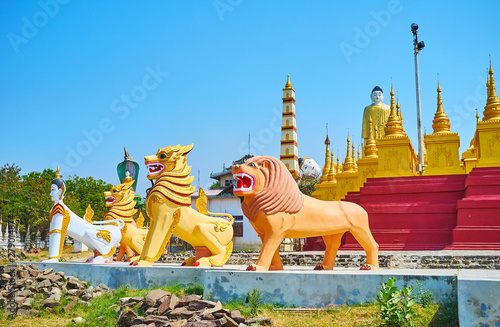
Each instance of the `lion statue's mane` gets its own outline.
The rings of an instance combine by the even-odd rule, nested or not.
[[[264,212],[267,216],[279,212],[283,212],[293,214],[298,212],[303,207],[304,197],[291,174],[284,164],[279,160],[273,157],[254,157],[246,161],[245,164],[254,163],[257,165],[265,177],[265,181],[264,190],[257,195],[248,205],[243,201],[241,205],[243,212],[250,220],[254,220],[259,213]],[[267,162],[267,169],[264,165],[264,162]]]

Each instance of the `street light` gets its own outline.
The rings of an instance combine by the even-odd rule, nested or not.
[[[417,32],[418,28],[418,24],[412,23],[411,28],[414,38],[414,42],[415,68],[416,94],[417,112],[417,119],[418,141],[418,145],[419,159],[418,170],[421,176],[423,175],[424,169],[423,141],[421,118],[420,90],[419,83],[419,75],[418,56],[418,52],[423,49],[425,45],[423,41],[418,42]]]

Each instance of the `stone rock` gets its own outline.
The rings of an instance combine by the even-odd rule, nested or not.
[[[157,309],[153,307],[151,307],[149,308],[145,311],[146,316],[147,315],[153,315],[157,310]]]
[[[24,309],[28,309],[32,308],[32,307],[34,303],[35,302],[33,298],[26,298],[19,307]]]
[[[104,294],[102,292],[98,291],[99,292],[94,292],[93,297],[95,298],[100,297]]]
[[[84,322],[84,319],[81,317],[74,317],[76,318],[72,318],[72,322],[76,324],[79,324]]]
[[[125,298],[120,298],[120,301],[121,305],[124,305],[128,303],[131,298],[132,297],[123,297]]]
[[[52,284],[50,280],[48,279],[43,279],[42,281],[38,283],[37,287],[40,288],[46,288],[51,286]]]
[[[60,296],[58,300],[57,297],[51,296],[44,301],[43,304],[44,307],[53,308],[57,307],[60,303]]]
[[[193,294],[191,295],[185,296],[179,299],[179,305],[184,306],[188,305],[189,303],[193,301],[197,301],[202,299],[202,297],[201,295],[197,295]]]
[[[21,308],[20,307],[17,311],[17,315],[22,316],[30,317],[34,315],[35,312],[33,311]]]
[[[43,274],[46,275],[50,274],[54,271],[53,270],[52,268],[48,268],[44,270],[43,269]]]
[[[224,314],[224,318],[227,320],[226,327],[238,327],[239,323],[234,320],[227,315]]]
[[[170,293],[166,291],[160,289],[156,289],[149,292],[144,299],[144,301],[145,305],[149,306],[153,306],[156,305],[157,301],[163,297],[170,295]]]
[[[48,278],[52,283],[56,283],[62,280],[64,278],[57,274],[51,274],[47,276],[47,280]]]
[[[161,315],[162,315],[168,310],[173,310],[176,306],[178,303],[178,299],[176,295],[172,294],[169,296],[165,297],[158,310],[158,314]]]
[[[215,302],[199,300],[200,301],[193,301],[188,304],[188,309],[192,311],[197,311],[202,310],[208,308],[214,308],[216,304]]]
[[[127,310],[120,313],[117,322],[117,326],[120,327],[125,327],[130,326],[130,324],[133,320],[137,318],[139,316],[132,310]]]
[[[22,271],[18,271],[18,277],[24,279],[28,277],[29,277],[29,271],[25,270],[20,270]]]
[[[179,321],[171,322],[170,323],[170,327],[182,327],[186,325],[187,324],[187,320],[177,320]]]
[[[64,307],[64,311],[67,313],[70,312],[73,307],[78,303],[78,299],[74,299],[73,301],[69,303]]]
[[[29,297],[33,296],[34,293],[30,290],[24,290],[18,293],[19,296]]]
[[[246,321],[246,324],[249,325],[257,323],[257,324],[262,325],[271,325],[272,323],[270,318],[266,317],[260,317],[256,318],[253,318]]]
[[[240,323],[244,323],[246,320],[241,314],[239,310],[234,310],[232,311],[231,312],[231,317],[235,322]]]
[[[81,284],[79,280],[76,277],[70,276],[67,279],[67,284],[66,284],[68,289],[76,289],[81,288]]]
[[[7,280],[11,279],[11,276],[10,275],[6,273],[2,273],[1,276],[2,279],[6,279]]]
[[[176,318],[180,317],[182,312],[187,311],[187,308],[183,307],[179,307],[167,312],[166,314],[167,316],[172,318]]]

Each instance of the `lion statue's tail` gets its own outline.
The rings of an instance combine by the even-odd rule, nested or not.
[[[233,225],[234,219],[231,214],[221,213],[212,213],[207,210],[206,207],[208,200],[206,194],[202,188],[200,188],[199,191],[199,196],[195,203],[196,209],[197,207],[198,212],[202,213],[202,214],[214,217],[218,217],[222,218],[225,217],[229,218],[229,225]],[[215,224],[219,224],[219,222],[214,222]]]

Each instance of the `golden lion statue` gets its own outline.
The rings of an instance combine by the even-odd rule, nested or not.
[[[206,210],[202,210],[211,216],[206,215],[191,208],[191,200],[190,196],[196,188],[190,185],[195,177],[189,175],[192,167],[186,165],[187,159],[186,155],[192,150],[193,145],[186,146],[168,146],[159,150],[155,155],[145,157],[145,163],[149,172],[147,177],[151,180],[156,180],[153,186],[149,191],[146,198],[146,211],[151,220],[151,225],[148,232],[143,250],[139,260],[132,265],[150,266],[159,259],[173,234],[192,245],[195,249],[196,253],[195,257],[185,260],[183,265],[208,267],[213,266],[223,266],[231,254],[233,245],[233,217],[226,214],[210,214]],[[220,217],[212,216],[227,216],[230,221]],[[203,203],[197,203],[201,208]]]
[[[136,201],[134,201],[134,194],[132,187],[134,180],[113,186],[110,191],[104,192],[106,202],[105,206],[110,208],[105,216],[105,220],[121,219],[125,222],[125,226],[121,229],[120,253],[118,257],[119,261],[126,251],[128,262],[134,255],[134,253],[141,254],[148,230],[146,229],[139,228],[133,218],[138,210],[135,209]],[[138,222],[143,221],[144,217],[139,212]]]
[[[341,243],[341,237],[346,231],[350,231],[366,252],[368,265],[362,266],[362,270],[379,269],[378,258],[378,245],[370,232],[367,212],[360,206],[351,202],[329,201],[322,201],[302,194],[292,176],[284,164],[278,159],[267,156],[258,156],[247,160],[244,165],[234,165],[231,172],[238,182],[233,191],[234,195],[243,198],[241,204],[243,212],[259,235],[263,243],[260,255],[255,265],[251,265],[246,269],[253,271],[282,270],[283,266],[279,254],[279,246],[284,238],[298,238],[319,236],[323,237],[326,247],[323,263],[316,266],[314,270],[333,269],[338,249]]]

